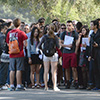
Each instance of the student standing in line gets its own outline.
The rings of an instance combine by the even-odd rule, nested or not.
[[[37,46],[39,42],[39,29],[36,27],[34,27],[31,32],[31,35],[29,39],[28,40],[27,49],[28,53],[27,51],[28,57],[28,61],[30,65],[31,74],[30,75],[32,86],[32,88],[36,88],[35,87],[39,88],[40,87],[39,82],[39,74],[41,66],[41,62],[42,63],[39,57],[39,54],[37,50]],[[36,84],[34,84],[34,74],[36,71]]]

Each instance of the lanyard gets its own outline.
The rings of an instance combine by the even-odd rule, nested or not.
[[[69,36],[67,31],[66,30],[66,35],[68,35]],[[71,37],[72,35],[72,31],[70,35]]]

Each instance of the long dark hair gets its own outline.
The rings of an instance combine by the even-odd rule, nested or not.
[[[86,32],[85,36],[88,36],[89,33],[89,29],[87,25],[84,25],[82,28],[82,29],[85,28]]]
[[[36,29],[38,30],[38,35],[36,37],[38,44],[39,42],[39,29],[36,27],[34,27],[31,32],[30,41],[31,39],[31,44],[33,45],[34,38],[34,34]]]

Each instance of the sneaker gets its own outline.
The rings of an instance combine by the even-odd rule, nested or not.
[[[40,85],[38,83],[36,87],[38,90],[40,87]]]
[[[66,89],[70,89],[70,83],[71,82],[67,81],[67,85],[65,87]]]
[[[22,87],[18,87],[17,86],[16,91],[20,91],[25,90],[24,86],[20,86]]]
[[[11,91],[15,91],[15,87],[9,87],[8,90]]]
[[[87,90],[90,90],[94,88],[93,85],[91,85],[87,87]]]
[[[9,88],[6,86],[2,86],[2,90],[7,90]]]
[[[75,89],[78,89],[78,81],[76,81],[75,84]]]
[[[91,90],[100,90],[100,89],[96,87]]]
[[[41,87],[45,87],[45,84],[43,83],[42,82]]]
[[[35,87],[35,85],[32,85],[32,89],[36,88]]]
[[[56,88],[55,86],[54,91],[60,91],[60,90],[57,86]]]

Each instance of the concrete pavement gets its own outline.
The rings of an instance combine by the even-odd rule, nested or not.
[[[0,91],[0,100],[100,100],[100,92],[96,91],[79,90],[71,89],[67,90],[69,89],[64,89],[64,88],[59,92],[55,92],[52,90],[45,91],[42,89],[28,89],[24,91],[12,91],[4,90]]]

